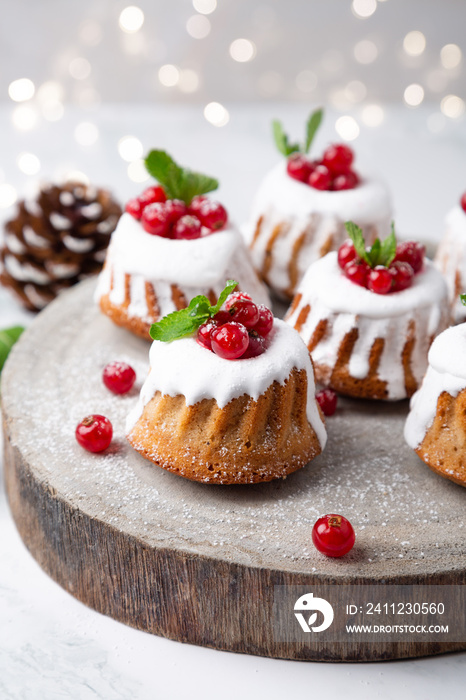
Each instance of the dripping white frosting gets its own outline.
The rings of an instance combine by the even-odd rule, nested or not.
[[[445,391],[455,398],[466,386],[466,323],[457,326],[448,328],[434,340],[428,355],[429,366],[420,388],[411,399],[410,409],[405,426],[405,438],[409,446],[415,449],[421,444],[427,431],[435,419],[438,398]]]
[[[445,222],[445,230],[444,235],[439,245],[435,258],[435,262],[444,275],[447,283],[452,312],[455,322],[466,320],[466,307],[460,302],[459,293],[466,293],[466,212],[458,205],[448,212]]]
[[[150,351],[150,372],[141,390],[138,403],[128,416],[126,430],[130,432],[141,415],[145,406],[157,391],[170,396],[184,395],[187,405],[192,405],[204,399],[215,399],[220,409],[225,407],[231,400],[246,394],[256,401],[275,380],[283,385],[294,368],[307,371],[307,417],[316,434],[322,449],[326,442],[326,430],[316,405],[314,374],[308,351],[298,334],[283,321],[275,319],[268,348],[265,353],[255,358],[233,361],[223,359],[202,347],[191,337],[168,343],[153,341]]]
[[[388,295],[378,295],[353,283],[343,275],[338,265],[336,252],[332,252],[312,265],[301,282],[297,292],[302,294],[301,301],[287,320],[294,327],[304,306],[309,305],[311,310],[299,331],[305,342],[309,343],[319,322],[326,319],[328,323],[326,334],[311,352],[315,363],[333,370],[338,360],[339,349],[344,338],[354,328],[358,328],[358,336],[349,361],[349,374],[355,378],[364,379],[369,371],[369,359],[372,346],[377,337],[385,341],[378,369],[379,380],[387,382],[388,398],[394,400],[406,397],[404,370],[400,360],[411,326],[415,325],[415,339],[411,359],[411,370],[417,382],[421,381],[427,365],[427,354],[431,338],[446,327],[447,321],[446,297],[447,291],[443,277],[430,261],[426,261],[424,269],[414,277],[413,285],[408,289]]]

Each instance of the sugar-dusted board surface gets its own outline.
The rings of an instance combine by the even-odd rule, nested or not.
[[[38,317],[13,350],[2,376],[6,484],[11,509],[21,536],[40,565],[70,593],[97,610],[133,626],[175,639],[223,649],[285,658],[355,660],[411,657],[465,648],[466,644],[384,643],[303,646],[275,642],[272,627],[273,586],[277,584],[372,583],[380,582],[466,584],[465,489],[432,473],[404,443],[402,432],[408,403],[390,404],[342,400],[337,414],[328,421],[329,442],[324,454],[286,480],[251,486],[208,486],[190,482],[150,464],[131,449],[124,438],[125,416],[137,398],[137,391],[147,372],[149,344],[114,326],[92,303],[94,281],[87,281],[61,296]],[[326,512],[340,512],[352,520],[358,539],[352,552],[342,559],[327,559],[313,548],[309,534],[317,517]],[[112,419],[115,439],[106,454],[92,455],[79,448],[73,436],[76,424],[88,413],[102,413]],[[101,382],[101,369],[114,358],[131,362],[140,379],[130,394],[119,398],[109,393]]]

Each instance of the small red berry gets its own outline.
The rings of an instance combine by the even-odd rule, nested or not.
[[[287,171],[289,176],[303,183],[308,182],[309,177],[315,167],[311,163],[303,154],[294,154],[288,159],[287,166]]]
[[[139,195],[138,199],[143,206],[144,207],[150,204],[155,203],[163,203],[167,200],[165,192],[161,186],[151,186],[146,188],[141,195]]]
[[[174,199],[172,200],[167,200],[164,206],[170,222],[171,224],[175,224],[180,218],[188,213],[188,209],[185,203],[182,200]]]
[[[341,557],[350,551],[354,545],[355,541],[355,535],[354,530],[350,522],[344,516],[333,514],[328,514],[318,519],[313,527],[312,534],[312,540],[315,546],[319,551],[327,556],[334,557]]]
[[[197,217],[188,214],[183,216],[174,224],[172,234],[174,239],[183,239],[192,240],[201,237],[201,223]]]
[[[102,374],[102,378],[105,385],[109,390],[116,394],[124,394],[130,391],[133,386],[136,379],[136,374],[133,368],[128,364],[123,362],[115,361],[105,366]]]
[[[350,170],[354,155],[351,148],[344,144],[333,144],[328,147],[323,154],[322,163],[331,171],[333,175],[345,174]]]
[[[141,220],[144,230],[153,235],[164,237],[170,237],[170,216],[165,204],[159,203],[155,203],[146,206],[143,212]]]
[[[78,442],[83,448],[91,452],[97,453],[107,449],[110,444],[113,433],[112,423],[104,416],[98,414],[94,414],[86,417],[80,422],[76,428],[75,435]]]
[[[249,330],[254,329],[259,320],[259,311],[255,303],[248,299],[237,299],[231,300],[227,299],[225,306],[225,310],[229,312],[232,320],[244,325]]]
[[[227,298],[227,299],[225,303],[225,308],[230,308],[236,300],[242,299],[246,299],[252,301],[252,297],[248,294],[246,292],[238,291],[230,294]]]
[[[316,167],[310,175],[308,179],[308,184],[312,187],[319,190],[328,190],[330,186],[331,182],[331,175],[329,169],[324,165],[317,165]]]
[[[247,350],[249,343],[249,337],[248,332],[244,325],[231,321],[213,330],[211,335],[212,349],[214,353],[225,359],[231,360],[240,358]]]
[[[264,353],[266,348],[265,347],[265,339],[254,330],[249,332],[249,343],[248,347],[244,353],[241,357],[241,359],[248,359],[256,357]]]
[[[207,201],[207,197],[202,195],[196,195],[192,200],[188,208],[188,212],[192,214],[197,215],[197,211],[198,211],[203,202]]]
[[[332,185],[332,189],[335,191],[339,191],[352,189],[356,187],[359,183],[359,179],[356,173],[352,171],[348,171],[350,172],[342,174],[336,176],[333,180]]]
[[[464,212],[466,213],[466,191],[462,196],[460,200],[460,204]]]
[[[125,211],[138,220],[140,219],[144,208],[141,202],[136,198],[135,198],[128,201],[125,207]]]
[[[354,261],[358,258],[354,245],[352,241],[348,239],[339,247],[337,256],[338,262],[341,269],[345,269],[346,265]]]
[[[396,261],[391,264],[389,270],[393,279],[393,284],[392,288],[394,292],[401,291],[411,286],[414,277],[414,273],[413,269],[409,263],[401,261]]]
[[[200,205],[196,212],[196,214],[202,225],[211,230],[221,230],[226,224],[228,219],[228,215],[224,207],[218,202],[207,199],[205,199]]]
[[[213,318],[213,319],[216,323],[218,326],[223,325],[230,322],[232,319],[231,314],[227,311],[222,309],[218,312],[217,312]]]
[[[198,328],[196,339],[199,344],[209,350],[212,350],[211,339],[211,335],[213,330],[219,326],[214,319],[210,318]]]
[[[381,266],[377,266],[369,272],[367,280],[367,288],[371,291],[378,294],[386,294],[391,291],[393,282],[393,277],[388,268]]]
[[[255,326],[253,330],[257,332],[260,335],[265,338],[269,334],[272,329],[274,321],[273,313],[269,308],[262,304],[257,306],[259,313],[259,319]]]
[[[315,396],[318,403],[321,409],[325,416],[331,416],[335,413],[337,406],[337,396],[336,392],[331,389],[323,389],[317,392]]]
[[[350,280],[354,283],[358,285],[363,287],[367,287],[367,281],[370,268],[367,263],[361,260],[357,260],[347,264],[344,269],[344,275]]]
[[[397,244],[395,261],[399,261],[406,262],[410,264],[415,274],[421,270],[424,262],[425,248],[422,244],[412,241],[405,241]]]

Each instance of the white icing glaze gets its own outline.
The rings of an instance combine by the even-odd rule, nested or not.
[[[447,283],[452,313],[455,322],[466,320],[466,308],[461,302],[458,294],[466,292],[466,214],[458,204],[447,214],[444,235],[439,245],[435,258],[435,262],[444,275]]]
[[[414,450],[421,444],[428,429],[433,423],[436,413],[438,397],[445,391],[455,398],[459,392],[466,388],[466,323],[447,329],[435,339],[429,352],[429,366],[420,388],[411,399],[410,409],[405,426],[405,439]]]
[[[317,408],[313,370],[307,349],[297,333],[281,320],[275,319],[269,345],[265,353],[255,358],[233,361],[223,359],[199,345],[193,337],[185,338],[169,343],[153,341],[150,351],[150,372],[142,387],[138,403],[128,416],[126,430],[130,432],[141,415],[145,405],[149,402],[157,391],[170,396],[184,395],[188,406],[205,399],[215,399],[220,409],[225,407],[231,400],[246,394],[256,401],[275,380],[283,385],[293,368],[307,371],[307,417],[316,434],[322,449],[326,442],[326,430]]]
[[[73,252],[80,253],[84,253],[88,252],[94,248],[95,243],[93,239],[87,238],[78,238],[71,236],[67,234],[63,236],[62,240],[65,247]]]
[[[386,188],[381,182],[368,179],[352,190],[334,192],[317,190],[290,177],[286,171],[286,161],[281,161],[264,179],[255,198],[249,224],[243,231],[250,245],[253,261],[257,269],[262,269],[269,240],[280,225],[283,231],[274,240],[268,280],[272,287],[279,292],[285,292],[291,285],[289,265],[293,255],[293,248],[305,231],[308,236],[297,257],[298,282],[310,264],[322,256],[322,250],[328,250],[328,242],[331,237],[332,249],[336,249],[347,237],[343,222],[351,220],[361,226],[368,240],[378,235],[383,238],[388,233],[391,214],[391,202]],[[257,223],[262,218],[259,236],[252,242]]]
[[[330,375],[337,362],[339,349],[344,338],[354,328],[358,329],[358,338],[353,349],[348,368],[351,376],[362,380],[368,375],[370,351],[375,340],[379,337],[385,341],[378,368],[379,380],[387,382],[388,398],[394,401],[406,397],[404,373],[400,359],[411,325],[415,325],[415,339],[411,359],[411,370],[418,384],[422,380],[427,364],[427,355],[431,338],[447,326],[447,312],[445,303],[447,290],[442,276],[430,261],[426,261],[424,270],[415,276],[412,287],[400,292],[386,295],[378,295],[349,281],[342,273],[338,265],[336,251],[312,264],[297,290],[303,295],[299,304],[286,321],[294,327],[304,306],[310,305],[310,311],[300,331],[305,343],[309,343],[320,321],[328,320],[327,330],[324,336],[312,351],[312,356],[315,363],[328,369]]]

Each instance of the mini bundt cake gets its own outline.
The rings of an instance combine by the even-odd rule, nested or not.
[[[452,316],[455,323],[466,321],[466,307],[460,302],[460,293],[466,290],[466,191],[460,200],[460,204],[452,209],[448,214],[446,218],[444,235],[438,247],[435,258],[435,262],[445,277],[447,283]]]
[[[352,168],[353,151],[344,144],[331,145],[325,151],[321,161],[311,161],[305,157],[320,120],[319,113],[312,114],[308,123],[306,143],[300,150],[298,145],[290,147],[278,121],[274,123],[274,132],[278,148],[287,159],[270,171],[261,184],[254,201],[249,222],[244,231],[249,245],[254,266],[261,277],[277,295],[291,300],[297,287],[309,265],[330,251],[337,250],[346,238],[345,222],[352,219],[362,228],[367,242],[388,235],[391,213],[390,197],[384,184],[373,179],[360,177]]]
[[[96,292],[96,299],[102,310],[116,323],[147,339],[151,325],[167,314],[186,307],[191,297],[204,293],[214,305],[227,277],[236,277],[240,289],[250,289],[260,303],[269,303],[268,292],[253,269],[249,254],[239,231],[229,223],[227,213],[223,206],[202,195],[218,186],[216,180],[177,166],[167,154],[161,151],[152,151],[146,159],[148,170],[163,184],[147,188],[140,197],[129,201],[110,242],[104,268],[100,276]]]
[[[150,349],[150,372],[141,390],[139,401],[127,420],[127,436],[131,445],[145,457],[161,467],[189,479],[205,483],[226,484],[256,483],[283,477],[301,468],[322,451],[326,441],[326,432],[316,400],[313,368],[307,349],[297,333],[284,322],[274,318],[265,306],[256,306],[248,295],[237,293],[228,297],[224,309],[208,307],[207,298],[202,306],[210,315],[198,317],[203,325],[192,323],[194,308],[172,314],[153,326],[151,333],[155,339]],[[173,332],[173,323],[179,323],[180,333]],[[193,335],[186,337],[186,329],[190,324]],[[176,338],[170,342],[156,338]]]
[[[430,468],[441,475],[466,487],[466,323],[446,329],[434,341],[429,352],[429,365],[419,391],[412,397],[410,410],[405,426],[405,438],[408,444]]]
[[[397,400],[411,396],[417,389],[427,368],[427,352],[434,337],[448,325],[447,289],[442,275],[429,260],[424,260],[424,248],[416,243],[404,242],[397,245],[394,233],[382,243],[377,239],[371,249],[366,249],[360,229],[349,222],[347,226],[353,241],[346,241],[337,252],[332,252],[311,266],[302,281],[286,319],[301,335],[312,356],[317,381],[343,394],[363,398]]]

